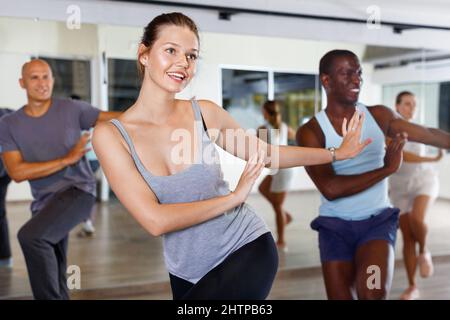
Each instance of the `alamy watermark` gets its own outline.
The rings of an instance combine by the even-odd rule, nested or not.
[[[68,275],[66,283],[69,290],[80,290],[81,288],[81,270],[79,266],[77,265],[69,265],[67,269],[67,275]]]
[[[81,8],[77,5],[72,4],[67,7],[66,12],[69,15],[66,20],[66,27],[70,30],[81,29]]]
[[[265,163],[271,165],[269,166],[276,169],[279,165],[279,149],[261,141],[269,141],[271,137],[277,137],[280,133],[280,129],[259,129],[258,132],[254,129],[227,129],[220,131],[217,129],[208,129],[207,134],[210,139],[215,142],[204,146],[203,141],[203,137],[198,137],[198,132],[203,131],[203,125],[201,121],[195,121],[194,126],[193,135],[188,129],[182,128],[173,130],[170,140],[177,143],[171,149],[170,160],[177,165],[187,165],[203,163],[208,165],[215,164],[220,164],[221,160],[215,150],[215,145],[218,145],[231,154],[238,156],[236,157],[228,157],[222,160],[222,164],[231,165],[237,164],[241,161],[237,158],[248,158],[252,155],[258,152],[265,154]],[[195,155],[191,154],[194,152],[198,153]],[[260,139],[257,138],[257,132]]]
[[[368,15],[368,17],[366,21],[367,27],[370,30],[375,30],[381,29],[381,10],[379,6],[376,5],[372,5],[366,8],[366,12]]]
[[[369,265],[367,269],[367,274],[370,275],[367,279],[366,284],[368,289],[371,290],[377,289],[381,289],[381,270],[379,266],[375,265]]]

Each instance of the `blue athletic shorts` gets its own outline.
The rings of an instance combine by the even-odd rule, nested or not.
[[[380,214],[372,216],[366,220],[351,221],[333,217],[319,216],[311,222],[311,228],[319,232],[319,241],[320,257],[322,262],[331,261],[352,261],[358,247],[372,240],[387,240],[394,248],[399,224],[399,209],[395,208],[386,208]]]

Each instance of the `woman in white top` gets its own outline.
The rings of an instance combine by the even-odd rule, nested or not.
[[[285,252],[287,249],[284,233],[285,226],[292,221],[292,215],[283,209],[283,204],[290,187],[294,174],[294,168],[288,168],[286,169],[279,169],[275,170],[270,174],[265,177],[259,186],[259,190],[264,197],[271,203],[276,215],[276,223],[278,239],[276,243],[278,248]],[[267,101],[263,106],[262,111],[266,123],[262,126],[258,128],[258,137],[273,145],[288,145],[288,139],[295,140],[295,131],[286,124],[281,119],[280,107],[278,101]]]
[[[425,156],[425,145],[413,142],[407,142],[403,150],[403,163],[397,172],[390,177],[390,197],[394,206],[399,208],[401,213],[400,220],[400,227],[403,238],[403,253],[404,261],[408,277],[409,287],[405,290],[401,296],[401,300],[410,300],[419,298],[419,291],[416,285],[415,278],[415,272],[418,264],[421,277],[430,277],[433,273],[433,266],[430,252],[426,249],[427,230],[427,226],[425,222],[425,218],[427,211],[431,206],[433,202],[438,195],[439,187],[439,183],[436,170],[431,163],[438,161],[442,158],[443,154],[442,149],[436,157],[429,157]],[[415,97],[411,92],[403,91],[397,95],[396,102],[396,111],[409,122],[414,116],[416,105]],[[419,252],[417,255],[416,248],[419,243]]]

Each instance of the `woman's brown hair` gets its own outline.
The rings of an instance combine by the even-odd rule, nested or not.
[[[276,129],[279,129],[281,126],[281,121],[282,123],[281,116],[280,107],[278,102],[276,101],[266,101],[263,106],[263,109],[267,112],[268,116],[268,121],[271,126]]]

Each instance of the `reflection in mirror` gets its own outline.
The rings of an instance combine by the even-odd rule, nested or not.
[[[135,60],[131,60],[110,58],[108,61],[108,92],[109,110],[116,111],[124,111],[134,103],[139,95],[140,81]]]
[[[297,128],[308,121],[317,112],[321,110],[321,86],[318,85],[318,76],[316,75],[274,72],[274,86],[275,100],[279,101],[282,105],[281,110],[283,121],[293,128]]]
[[[252,128],[255,129],[263,123],[263,119],[261,113],[261,105],[267,100],[268,96],[269,81],[268,72],[248,70],[222,69],[222,105],[244,129],[248,129]]]
[[[291,128],[297,128],[302,124],[306,123],[317,111],[321,109],[321,89],[318,85],[318,80],[317,75],[281,72],[277,72],[272,70],[265,72],[249,70],[227,69],[222,69],[222,104],[238,122],[244,128],[251,128],[256,129],[264,123],[261,113],[261,108],[265,101],[270,97],[274,97],[280,104],[281,113],[283,122],[287,123]],[[291,144],[295,143],[291,140]]]

